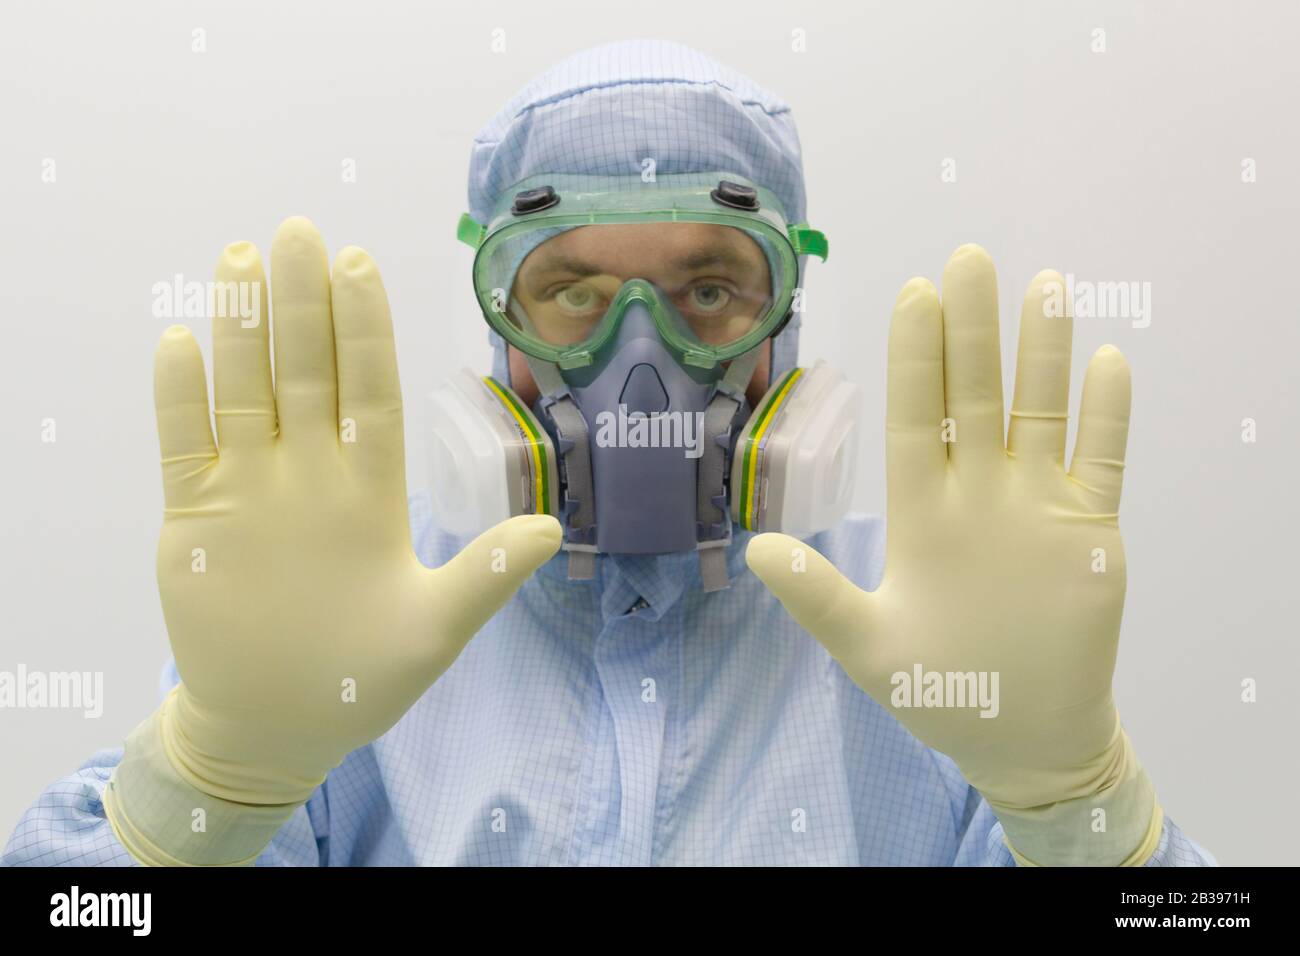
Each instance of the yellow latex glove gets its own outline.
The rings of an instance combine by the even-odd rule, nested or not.
[[[887,557],[882,582],[871,594],[852,585],[823,558],[792,537],[761,534],[749,543],[747,562],[804,628],[822,643],[852,679],[926,744],[950,756],[995,810],[1019,862],[1112,864],[1144,862],[1154,849],[1163,817],[1121,727],[1111,690],[1125,591],[1125,564],[1117,517],[1130,408],[1130,372],[1119,350],[1106,345],[1093,356],[1086,373],[1073,461],[1065,468],[1072,324],[1060,274],[1040,272],[1024,297],[1014,406],[1005,443],[996,276],[992,262],[978,245],[958,248],[943,271],[943,302],[929,281],[915,278],[904,286],[895,305],[889,340],[887,420]],[[924,673],[955,674],[997,675],[997,707],[927,707],[912,694],[917,667]],[[961,703],[955,693],[932,700]]]
[[[167,629],[182,682],[157,712],[134,732],[104,800],[116,833],[131,853],[146,863],[235,864],[254,859],[279,827],[347,754],[388,730],[453,661],[469,639],[560,544],[561,528],[551,516],[516,517],[488,531],[442,568],[425,569],[411,547],[406,496],[402,408],[389,306],[375,262],[356,246],[340,251],[331,273],[323,240],[309,220],[295,217],[279,227],[272,248],[275,382],[264,293],[255,315],[244,317],[234,307],[213,319],[216,444],[213,439],[202,355],[188,330],[177,325],[164,333],[156,355],[155,394],[166,502],[156,568]],[[228,246],[217,265],[217,282],[266,285],[258,251],[250,243]]]

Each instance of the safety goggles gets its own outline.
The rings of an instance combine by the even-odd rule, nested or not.
[[[631,298],[645,303],[666,346],[683,366],[708,369],[748,351],[783,327],[790,316],[799,277],[799,257],[808,253],[826,259],[827,238],[804,223],[790,224],[773,193],[731,173],[665,175],[649,183],[636,178],[557,175],[532,176],[504,192],[489,222],[482,225],[467,214],[459,222],[458,237],[474,248],[473,286],[488,324],[526,355],[574,370],[598,362],[613,340]]]

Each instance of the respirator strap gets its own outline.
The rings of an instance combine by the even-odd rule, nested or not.
[[[529,367],[543,397],[546,409],[557,431],[556,451],[564,466],[567,512],[563,519],[564,547],[569,556],[568,576],[569,580],[590,580],[594,577],[595,561],[595,513],[594,490],[586,419],[574,400],[556,365],[525,355]]]
[[[726,563],[726,546],[731,540],[725,481],[731,442],[730,424],[745,401],[745,393],[761,354],[762,342],[756,347],[732,360],[706,410],[702,440],[702,453],[697,466],[697,550],[704,592],[722,590],[730,586]]]

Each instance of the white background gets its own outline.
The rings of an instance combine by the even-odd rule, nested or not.
[[[332,251],[357,242],[379,260],[393,305],[406,402],[411,481],[423,481],[419,399],[437,377],[464,365],[486,370],[490,352],[468,282],[470,251],[454,241],[472,135],[521,84],[562,56],[604,41],[654,35],[694,45],[778,91],[793,107],[804,145],[811,221],[832,238],[831,261],[811,266],[801,359],[830,358],[864,386],[868,400],[859,507],[883,511],[882,439],[885,330],[894,293],[913,273],[937,279],[948,253],[965,240],[984,244],[1000,269],[1006,383],[1012,381],[1018,302],[1032,273],[1048,265],[1087,280],[1151,282],[1151,327],[1115,320],[1077,320],[1074,398],[1088,354],[1107,341],[1120,346],[1134,369],[1134,415],[1122,518],[1131,582],[1115,689],[1126,726],[1172,817],[1225,864],[1297,863],[1297,849],[1297,459],[1300,310],[1294,293],[1300,166],[1297,6],[1283,3],[753,3],[656,2],[652,4],[66,3],[8,5],[0,35],[0,489],[0,669],[103,671],[107,703],[99,721],[62,711],[0,711],[0,837],[41,789],[126,733],[154,707],[158,672],[168,653],[153,573],[161,500],[151,396],[152,347],[168,321],[152,316],[152,286],[177,274],[204,281],[225,242],[249,238],[266,251],[277,222],[296,212],[315,219]],[[1244,678],[1258,681],[1258,703],[1240,701]],[[1258,442],[1240,440],[1245,417],[1258,421]],[[57,442],[40,442],[44,418],[57,420]],[[1244,158],[1255,159],[1258,182],[1242,183]],[[194,29],[206,30],[207,52],[191,52]],[[940,180],[944,159],[956,160],[957,182]],[[41,182],[44,160],[55,160],[56,183]],[[806,53],[792,51],[793,30],[806,31]],[[356,160],[357,182],[341,181],[347,158]],[[496,28],[505,31],[506,51],[490,50]],[[1106,52],[1092,52],[1096,28],[1105,30]]]

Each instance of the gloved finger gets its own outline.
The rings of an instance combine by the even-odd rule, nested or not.
[[[888,351],[886,437],[888,496],[891,509],[904,504],[906,499],[924,496],[926,487],[943,475],[947,464],[947,451],[942,432],[944,405],[942,313],[938,293],[928,280],[914,277],[904,285],[895,302],[890,328]]]
[[[332,273],[332,302],[339,394],[340,436],[343,448],[358,469],[380,479],[404,478],[402,400],[389,304],[377,265],[364,250],[351,245],[337,254]]]
[[[1016,457],[1043,456],[1063,465],[1068,421],[1069,386],[1073,322],[1072,304],[1066,300],[1066,286],[1063,277],[1053,270],[1044,270],[1034,277],[1025,295],[1022,309],[1014,395],[1006,448]]]
[[[1081,402],[1078,430],[1070,474],[1089,495],[1095,515],[1118,514],[1129,424],[1131,400],[1131,383],[1129,367],[1121,352],[1113,346],[1105,345],[1094,354],[1086,370]]]
[[[165,331],[156,349],[154,371],[154,393],[164,484],[165,508],[189,508],[195,503],[199,489],[199,479],[218,458],[211,430],[206,379],[201,351],[190,331],[185,326],[173,325]]]
[[[430,572],[430,597],[433,602],[436,654],[454,658],[469,640],[514,594],[531,575],[557,552],[562,541],[562,532],[558,521],[550,515],[522,515],[499,523],[475,539],[444,565]]]
[[[997,285],[995,268],[988,254],[976,244],[965,244],[955,251],[945,267],[942,280],[942,305],[944,352],[945,415],[954,421],[953,440],[948,443],[949,462],[960,472],[961,467],[974,466],[1005,454]]]
[[[331,312],[329,264],[324,242],[314,225],[304,217],[292,217],[280,225],[272,243],[272,294],[276,407],[281,439],[290,442],[337,443],[338,427],[337,385]]]
[[[253,243],[237,242],[227,246],[218,261],[215,272],[217,292],[213,316],[213,351],[214,405],[218,440],[223,449],[245,446],[268,446],[276,435],[277,424],[270,358],[268,288],[260,255]]]
[[[832,563],[810,546],[795,538],[780,533],[765,533],[752,538],[746,550],[746,561],[751,570],[780,601],[798,624],[821,643],[835,659],[843,663],[858,657],[873,634],[873,600],[870,594],[858,588],[838,571]]]

